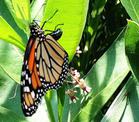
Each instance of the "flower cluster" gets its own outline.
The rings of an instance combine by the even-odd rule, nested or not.
[[[80,79],[80,74],[76,69],[72,68],[70,68],[70,73],[73,80],[73,84],[77,87],[78,87],[82,89],[84,94],[86,95],[87,94],[91,91],[91,88],[85,84],[85,83],[84,79]],[[74,95],[78,92],[76,90],[70,89],[66,91],[66,94],[68,94],[71,100],[71,101],[75,103],[78,98]]]

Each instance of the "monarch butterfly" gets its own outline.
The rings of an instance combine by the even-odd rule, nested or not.
[[[23,112],[25,116],[30,116],[35,113],[38,107],[38,105],[41,101],[42,97],[46,92],[47,90],[52,89],[58,89],[63,83],[67,75],[68,71],[68,55],[67,53],[57,41],[62,35],[62,31],[59,29],[57,29],[53,31],[49,34],[45,35],[43,29],[45,22],[41,28],[35,21],[30,24],[30,36],[26,49],[23,62],[21,78],[21,103]]]

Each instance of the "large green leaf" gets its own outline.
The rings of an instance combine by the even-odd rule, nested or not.
[[[41,12],[41,7],[42,5],[42,10],[45,6],[45,10],[43,20],[37,20],[43,22],[52,16],[55,11],[58,10],[57,14],[48,22],[44,28],[45,29],[50,30],[54,30],[55,26],[59,24],[65,24],[58,27],[62,28],[63,34],[62,38],[59,41],[61,45],[65,48],[69,55],[69,57],[71,60],[75,52],[75,50],[79,43],[81,38],[85,23],[88,7],[88,0],[86,1],[82,0],[76,1],[72,0],[63,1],[65,0],[60,0],[57,2],[56,0],[52,0],[50,1],[46,1],[45,5],[43,0],[37,9],[34,9],[37,4],[38,6],[38,2],[34,2],[31,7],[32,12],[31,14],[34,18],[34,14],[32,13],[39,13],[38,11],[40,10]],[[7,5],[12,14],[13,17],[18,25],[19,26],[24,30],[26,34],[30,34],[29,33],[27,28],[29,27],[30,14],[28,13],[29,9],[29,4],[27,0],[25,1],[20,5],[20,3],[21,1],[14,0],[12,1],[8,1],[6,0]],[[11,30],[7,30],[7,25],[4,24],[3,27],[4,28],[3,30],[4,32],[8,32],[12,34],[12,32]],[[22,40],[20,38],[19,40],[17,35],[14,35],[14,39],[15,37],[17,42]],[[3,38],[3,36],[2,35],[1,39],[6,40],[13,43],[13,41],[9,41],[8,38]],[[20,48],[16,43],[14,41],[14,45],[15,44]],[[6,20],[6,18],[8,16],[4,16]],[[1,22],[2,25],[5,22]],[[20,10],[24,9],[23,10],[23,11]],[[10,22],[8,21],[7,21],[8,23]],[[22,38],[25,39],[27,38]],[[23,13],[24,11],[24,15]]]
[[[92,93],[86,105],[85,103],[80,110],[76,116],[76,114],[71,112],[71,117],[73,117],[72,119],[77,122],[78,121],[88,122],[95,119],[95,117],[100,110],[113,94],[126,76],[129,71],[129,67],[128,67],[125,55],[125,45],[123,36],[123,32],[121,32],[121,33],[110,48],[97,62],[88,74],[87,73],[86,79],[85,79],[92,88]]]
[[[139,22],[139,8],[138,10],[139,6],[139,1],[137,0],[121,0],[121,1],[127,12],[131,18],[133,20],[137,22],[138,24]]]
[[[127,29],[125,35],[126,46],[125,50],[126,48],[126,53],[129,61],[129,65],[130,65],[132,70],[134,74],[138,80],[139,82],[139,74],[138,76],[139,72],[139,67],[138,69],[139,65],[139,57],[138,59],[139,55],[139,25],[133,21],[128,21],[128,24]]]
[[[27,32],[29,27],[28,26],[29,22],[30,24],[30,5],[29,0],[14,0],[8,1],[10,0],[5,0],[6,3],[9,9],[9,10],[11,13],[18,26],[26,32]]]
[[[53,15],[56,10],[58,10],[58,11],[51,20],[47,22],[45,27],[43,28],[49,30],[54,30],[55,26],[56,26],[59,24],[65,24],[57,27],[62,28],[63,34],[59,41],[60,43],[65,49],[68,53],[71,60],[75,52],[76,48],[78,45],[80,41],[86,20],[87,12],[88,8],[88,4],[89,0],[57,0],[48,0],[46,4],[46,7],[43,20],[42,19],[42,23]]]
[[[0,15],[0,39],[9,42],[7,43],[11,43],[18,47],[22,50],[26,49],[24,48],[24,44],[22,43],[22,39],[14,30]]]

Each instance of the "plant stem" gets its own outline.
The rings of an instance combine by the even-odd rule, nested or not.
[[[48,96],[45,96],[45,100],[48,112],[49,118],[51,122],[55,122],[55,119],[52,107],[50,100],[46,97]]]

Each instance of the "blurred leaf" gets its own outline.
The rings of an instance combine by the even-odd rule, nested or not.
[[[68,52],[70,61],[75,53],[76,48],[78,45],[82,36],[82,34],[86,20],[87,13],[89,0],[57,0],[48,0],[47,2],[45,11],[43,21],[42,19],[42,23],[52,16],[57,9],[58,11],[54,17],[49,21],[47,22],[45,27],[44,28],[44,29],[49,30],[54,30],[55,27],[59,24],[65,24],[60,26],[57,27],[60,28],[61,28],[63,32],[63,34],[59,41],[60,43],[65,49]]]
[[[0,47],[1,45],[0,52],[0,68],[2,68],[2,69],[5,73],[7,75],[12,78],[12,79],[18,83],[20,83],[20,78],[22,63],[22,59],[23,57],[21,52],[14,46],[5,42],[1,41],[0,42]]]
[[[29,27],[28,26],[29,22],[30,24],[30,5],[29,0],[14,0],[8,1],[10,0],[5,0],[6,3],[10,11],[13,16],[15,21],[16,21],[17,25],[26,32],[28,32]]]
[[[127,29],[125,34],[126,48],[125,46],[127,56],[129,61],[129,65],[131,66],[132,71],[138,80],[139,82],[139,74],[138,76],[139,72],[139,67],[138,69],[139,65],[139,57],[138,59],[139,55],[139,25],[133,21],[128,21],[128,24]]]
[[[84,103],[81,107],[82,107],[76,116],[75,117],[75,113],[74,116],[73,120],[76,122],[80,121],[81,122],[88,122],[94,119],[97,114],[113,94],[126,76],[129,71],[125,55],[125,45],[123,36],[124,32],[125,31],[122,31],[117,38],[113,44],[105,54],[98,60],[94,66],[87,75],[85,80],[87,81],[92,88],[92,93],[89,98],[88,101],[86,101],[87,104]],[[80,105],[79,103],[78,107]],[[73,117],[73,115],[70,116]]]
[[[25,120],[26,119],[19,116],[14,112],[10,110],[0,106],[0,121],[3,122],[14,122],[12,121],[17,122],[28,122]]]
[[[1,68],[0,66],[0,95],[1,99],[0,102],[0,106],[4,107],[4,108],[8,109],[6,113],[6,110],[1,109],[0,111],[0,115],[4,117],[6,116],[7,115],[7,117],[7,122],[9,121],[10,122],[10,117],[8,119],[8,116],[9,116],[11,115],[8,115],[7,114],[11,111],[11,112],[14,112],[13,114],[12,113],[10,114],[12,114],[14,118],[14,116],[24,117],[22,113],[20,101],[20,95],[19,97],[20,92],[18,87],[16,83],[6,74],[5,73]],[[13,115],[14,114],[15,113],[16,114],[14,115]],[[9,112],[8,111],[9,109]]]
[[[22,39],[21,38],[13,29],[0,15],[0,39],[1,39],[8,42],[13,44],[18,47],[22,50],[26,49],[25,48],[23,42],[22,44]]]
[[[139,8],[138,10],[139,6],[139,1],[137,0],[121,0],[121,2],[125,8],[127,12],[131,18],[133,20],[137,22],[138,24],[139,22]]]

